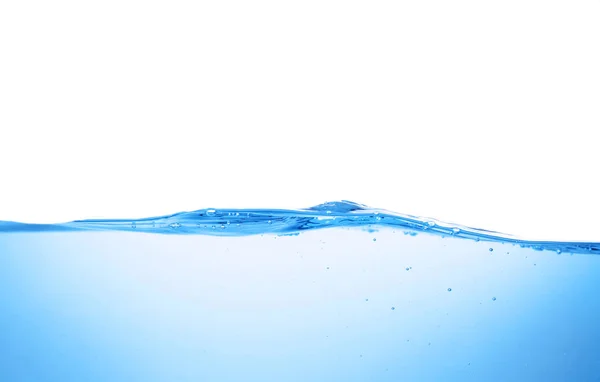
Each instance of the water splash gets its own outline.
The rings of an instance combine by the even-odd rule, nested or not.
[[[509,243],[536,250],[550,250],[558,253],[585,254],[600,254],[600,242],[531,241],[523,239],[507,234],[446,223],[432,219],[397,213],[381,209],[377,209],[349,201],[339,201],[326,203],[305,209],[292,210],[278,209],[219,209],[211,208],[188,212],[182,212],[164,216],[139,219],[102,219],[80,220],[65,223],[49,224],[34,224],[0,221],[0,232],[88,231],[125,231],[161,234],[194,234],[224,236],[244,236],[262,234],[296,235],[304,231],[337,227],[362,227],[370,231],[375,226],[403,229],[405,234],[415,235],[419,233],[424,233],[480,241]]]

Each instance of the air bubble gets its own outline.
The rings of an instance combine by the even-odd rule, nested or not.
[[[411,269],[408,267],[406,267],[406,271],[409,271]]]
[[[496,301],[496,297],[494,297],[493,296],[492,301]]]
[[[391,307],[391,310],[395,310],[395,307]]]
[[[170,226],[168,227],[174,228],[175,228],[175,229],[180,227],[181,225],[178,223],[172,223],[168,225]]]
[[[377,239],[375,238],[373,238],[374,243]]]
[[[452,288],[447,288],[447,291],[450,292],[452,291]]]
[[[561,249],[557,249],[556,252],[557,254],[561,254],[562,252],[562,250]]]
[[[460,229],[458,228],[454,228],[452,229],[453,233],[453,234],[457,234],[460,233]]]
[[[492,252],[493,252],[493,248],[489,248],[489,251]]]
[[[136,229],[136,224],[137,223],[133,222],[132,221],[131,226],[133,229]]]
[[[206,212],[206,215],[210,216],[215,215],[216,211],[217,210],[212,209],[208,209]]]

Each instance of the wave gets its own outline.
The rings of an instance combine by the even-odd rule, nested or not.
[[[586,254],[600,254],[600,242],[535,241],[526,240],[507,234],[441,222],[437,220],[392,212],[387,210],[370,208],[364,205],[348,201],[339,201],[326,203],[305,209],[294,210],[278,209],[205,209],[188,212],[182,212],[164,216],[139,219],[92,219],[53,224],[36,224],[0,221],[0,232],[105,231],[125,231],[161,234],[195,234],[225,236],[242,236],[262,234],[297,235],[305,231],[328,228],[360,227],[371,230],[375,227],[387,227],[401,230],[405,234],[415,235],[423,233],[481,241],[508,243],[538,250],[550,250],[559,253]]]

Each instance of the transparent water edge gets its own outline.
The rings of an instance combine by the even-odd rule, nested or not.
[[[306,231],[337,227],[361,227],[368,230],[384,227],[399,229],[405,229],[412,234],[424,232],[436,235],[448,236],[472,240],[514,244],[527,248],[576,254],[600,254],[600,242],[535,241],[518,238],[512,235],[446,223],[431,219],[401,214],[379,209],[373,209],[363,205],[347,201],[326,203],[303,210],[244,209],[206,209],[163,216],[139,219],[104,219],[82,220],[65,223],[51,224],[32,224],[0,221],[0,232],[55,232],[78,231],[125,231],[180,235],[193,234],[224,236],[240,236],[264,234],[295,235]]]

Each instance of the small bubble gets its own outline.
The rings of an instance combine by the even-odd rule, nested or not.
[[[395,307],[391,307],[391,310],[395,310]]]
[[[460,233],[460,229],[458,228],[453,228],[453,234],[457,234]]]
[[[481,241],[480,240],[480,238],[478,237],[474,240],[477,242]]]
[[[172,223],[168,225],[172,228],[179,228],[181,225],[178,223]]]
[[[494,297],[493,296],[492,301],[496,301],[496,297]]]
[[[407,266],[406,271],[409,271],[411,269],[408,267]]]
[[[370,300],[367,298],[364,300],[367,302]]]
[[[215,214],[216,212],[217,211],[213,209],[209,209],[206,211],[206,215],[211,216]]]
[[[136,224],[137,223],[133,222],[132,221],[131,226],[133,229],[136,229]]]
[[[326,267],[327,270],[331,269],[329,268],[331,267]]]
[[[489,251],[492,252],[493,252],[493,248],[489,248]]]
[[[272,224],[272,221],[270,220],[268,220],[268,224]]]
[[[433,227],[437,224],[436,223],[432,221],[429,221],[427,222],[428,226]]]
[[[361,358],[364,356],[361,354],[360,357]]]
[[[220,228],[223,229],[225,228],[225,225],[220,225]]]
[[[562,253],[561,249],[557,249],[556,252],[557,254],[561,254]]]
[[[447,288],[447,291],[450,292],[452,291],[452,288]]]
[[[375,238],[373,238],[374,243],[377,239]]]

